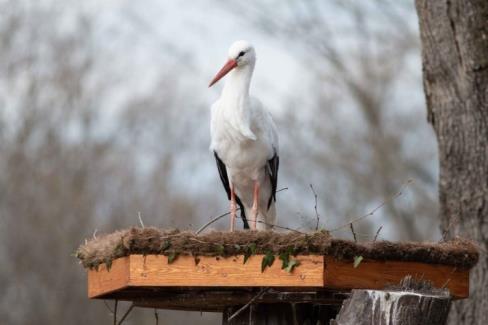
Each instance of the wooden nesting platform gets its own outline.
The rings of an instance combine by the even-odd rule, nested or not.
[[[229,307],[247,304],[253,298],[256,303],[271,304],[292,302],[328,305],[340,305],[351,289],[382,289],[399,284],[405,276],[410,275],[415,279],[428,280],[437,288],[448,288],[453,299],[467,298],[469,294],[469,271],[477,262],[479,255],[476,245],[469,241],[458,238],[448,242],[432,243],[374,241],[361,243],[333,238],[326,230],[309,233],[260,231],[212,232],[200,235],[193,233],[147,227],[126,229],[94,238],[79,247],[76,255],[88,272],[88,296],[94,299],[113,299],[131,301],[137,306],[202,311],[221,311]],[[287,257],[300,264],[288,271],[282,268]],[[274,263],[261,270],[266,255],[268,263],[271,256],[275,256]],[[249,259],[244,263],[245,255]]]
[[[347,292],[353,289],[380,289],[397,284],[407,275],[411,275],[415,278],[429,280],[437,287],[447,287],[454,299],[466,298],[469,294],[469,270],[454,266],[402,261],[384,261],[365,259],[356,267],[349,261],[341,261],[331,256],[315,255],[299,255],[293,258],[301,263],[289,273],[282,269],[280,261],[276,260],[272,266],[261,272],[262,255],[252,255],[244,265],[242,255],[227,257],[200,256],[197,264],[193,256],[180,256],[168,264],[168,257],[163,255],[142,255],[134,254],[114,260],[109,270],[103,263],[97,269],[88,270],[88,294],[90,298],[133,301],[136,306],[167,309],[214,311],[221,311],[227,306],[246,304],[263,288],[269,288],[257,302],[271,303],[284,302],[291,302],[327,304],[341,304]]]

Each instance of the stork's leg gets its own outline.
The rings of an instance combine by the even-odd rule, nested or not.
[[[237,210],[235,193],[234,186],[235,185],[231,185],[231,191],[230,210],[230,214],[231,218],[230,219],[230,231],[233,232],[235,227],[236,211]]]
[[[260,187],[259,182],[256,180],[254,183],[253,203],[252,208],[251,215],[252,213],[251,220],[251,228],[252,230],[256,230],[257,219],[258,213],[259,191]]]

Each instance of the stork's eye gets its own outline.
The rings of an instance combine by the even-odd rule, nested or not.
[[[245,53],[246,52],[242,51],[240,53],[239,51],[238,57],[240,57],[244,55]]]

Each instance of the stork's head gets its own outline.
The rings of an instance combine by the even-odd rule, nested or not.
[[[235,68],[238,68],[246,66],[250,64],[254,64],[256,59],[255,51],[253,46],[249,42],[242,40],[233,43],[229,49],[228,56],[228,61],[221,69],[214,78],[209,85],[209,88],[216,83],[228,73]]]

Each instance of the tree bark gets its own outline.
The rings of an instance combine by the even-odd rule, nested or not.
[[[426,97],[429,122],[433,125],[438,141],[440,165],[440,176],[439,185],[441,229],[447,238],[458,236],[474,239],[480,244],[481,254],[479,263],[471,273],[471,298],[454,304],[449,317],[449,324],[485,324],[488,313],[488,260],[486,254],[488,243],[488,0],[416,0],[416,7],[419,18],[422,48],[424,90]]]

